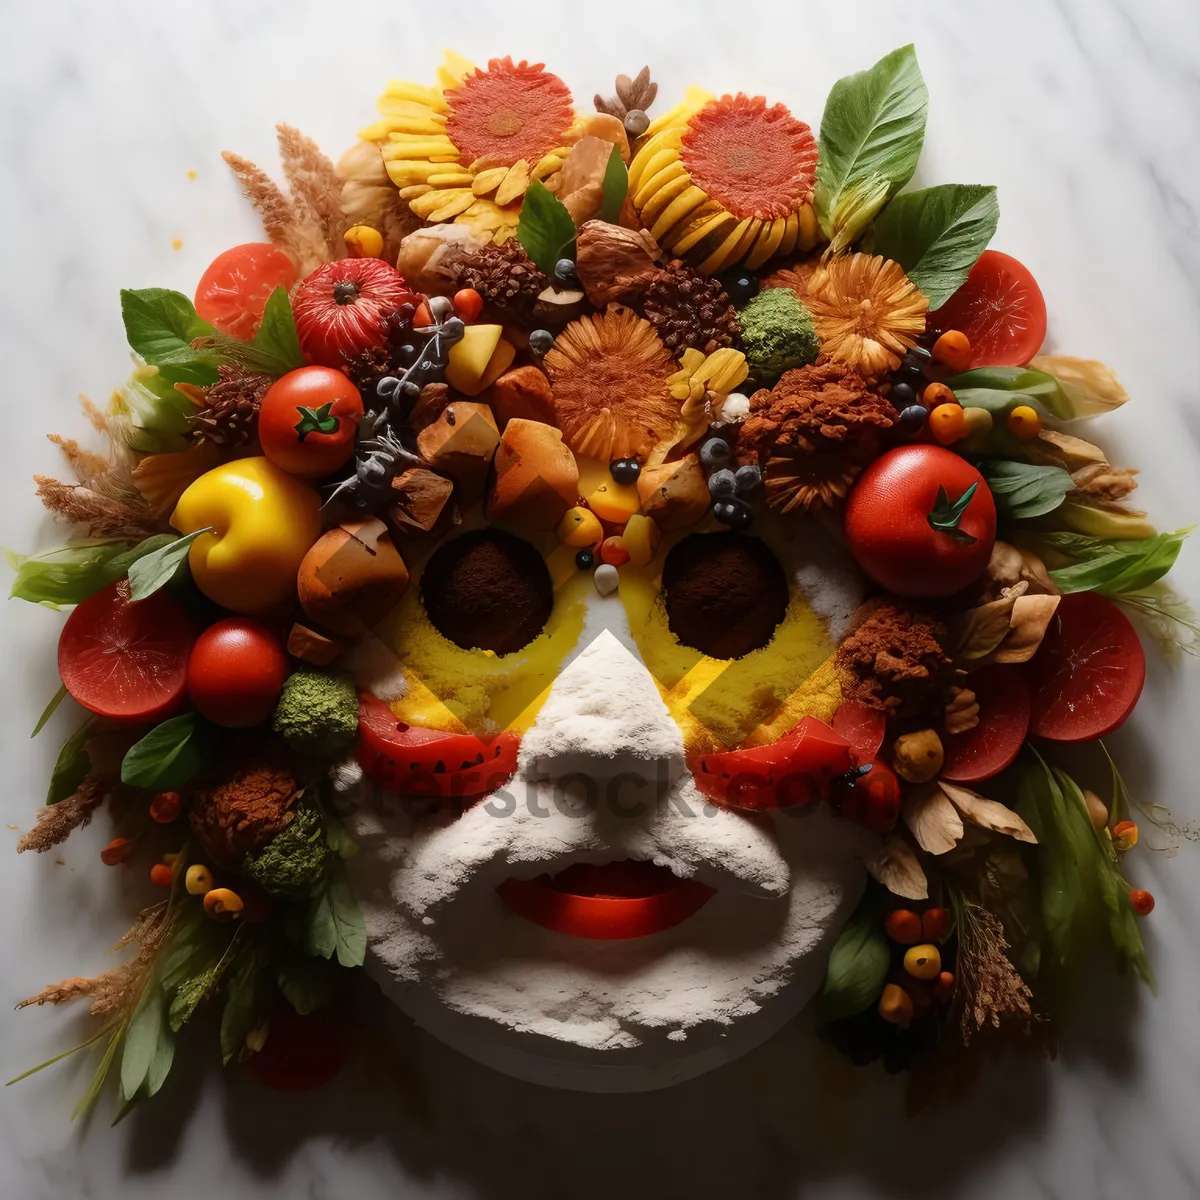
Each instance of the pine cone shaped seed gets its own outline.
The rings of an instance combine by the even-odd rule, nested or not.
[[[232,448],[242,445],[255,436],[257,419],[262,400],[273,381],[269,375],[254,372],[244,373],[223,365],[219,370],[220,379],[205,392],[206,405],[190,419],[195,440]]]
[[[666,347],[676,355],[689,347],[710,354],[721,348],[733,346],[740,332],[737,316],[723,287],[716,281],[675,260],[660,272],[648,288],[643,303],[645,316],[655,328]]]
[[[516,317],[528,315],[541,292],[549,285],[549,279],[535,266],[519,243],[514,240],[500,245],[491,244],[464,256],[456,262],[458,287],[475,289],[489,306],[503,314]]]

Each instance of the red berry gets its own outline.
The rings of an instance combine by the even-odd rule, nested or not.
[[[612,536],[607,538],[601,543],[600,556],[602,562],[618,567],[629,562],[630,554],[621,536]]]
[[[922,934],[922,922],[917,913],[907,909],[897,909],[887,915],[884,924],[886,934],[893,941],[902,945],[913,945],[919,942]]]
[[[177,819],[182,809],[182,798],[178,792],[164,792],[157,794],[151,802],[149,810],[152,818],[156,823],[167,824]]]
[[[944,935],[950,926],[950,915],[949,910],[943,907],[937,907],[926,910],[921,917],[922,934],[927,941],[931,941]]]
[[[1150,892],[1140,889],[1132,889],[1129,894],[1130,902],[1135,912],[1140,916],[1148,916],[1153,910],[1155,906],[1155,899]]]
[[[150,877],[151,883],[158,887],[167,888],[171,886],[173,875],[172,867],[168,864],[159,862],[153,865],[150,870]]]
[[[130,840],[123,837],[119,837],[112,840],[101,852],[101,859],[104,864],[110,866],[122,865],[133,853],[134,845]]]
[[[474,321],[481,314],[484,304],[482,296],[474,289],[469,288],[458,291],[453,298],[454,307],[457,315],[466,322]]]

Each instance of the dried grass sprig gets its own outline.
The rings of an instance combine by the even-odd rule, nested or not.
[[[73,830],[87,826],[96,811],[111,795],[115,786],[113,778],[92,772],[86,775],[73,795],[55,804],[46,806],[39,810],[34,827],[21,838],[17,847],[18,853],[31,850],[42,854],[63,842]]]
[[[964,1046],[970,1045],[972,1038],[986,1027],[997,1029],[1008,1022],[1025,1031],[1030,1030],[1035,1020],[1031,1004],[1032,993],[1008,956],[1009,947],[1000,918],[985,907],[965,899],[956,908],[959,943],[957,963],[958,984],[956,1005],[959,1009],[961,1038]]]
[[[322,152],[314,141],[292,126],[282,123],[276,126],[283,167],[293,195],[293,203],[297,210],[304,210],[321,231],[330,258],[343,257],[346,252],[343,235],[349,224],[341,208],[342,181],[331,160]]]
[[[262,219],[269,240],[292,257],[302,275],[306,275],[329,259],[323,234],[316,222],[299,214],[294,204],[264,171],[248,160],[226,150],[222,156],[238,178],[245,193]]]
[[[162,531],[161,521],[139,496],[136,502],[117,500],[79,484],[69,484],[46,476],[34,475],[38,496],[46,508],[64,521],[85,526],[90,537],[101,538],[123,538],[141,540]]]

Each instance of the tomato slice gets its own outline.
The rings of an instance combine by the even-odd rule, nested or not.
[[[602,865],[576,864],[555,875],[528,880],[508,879],[496,889],[502,901],[512,912],[549,930],[596,940],[615,940],[646,936],[675,926],[694,914],[715,894],[713,889],[693,880],[681,879],[667,869],[650,862],[625,860]]]
[[[249,1067],[252,1075],[259,1084],[280,1092],[305,1092],[321,1086],[338,1075],[348,1059],[350,1047],[345,1026],[333,1010],[327,1008],[301,1016],[289,1005],[280,1003],[271,1013],[266,1041],[260,1050],[250,1058]]]
[[[386,790],[400,794],[442,797],[460,797],[485,795],[504,785],[515,773],[520,739],[516,734],[503,733],[487,738],[409,725],[397,719],[385,701],[366,692],[360,694],[359,729],[356,757],[367,775]]]
[[[1144,652],[1132,624],[1112,601],[1095,593],[1081,592],[1063,597],[1039,649],[1028,666],[1032,700],[1031,733],[1056,742],[1083,742],[1106,736],[1121,726],[1135,707],[1144,685],[1146,668]]]
[[[853,768],[855,761],[849,741],[819,719],[809,715],[773,745],[691,756],[686,761],[700,792],[717,802],[751,810],[772,809],[807,804],[826,792],[833,779]]]
[[[71,696],[84,707],[101,716],[132,723],[152,722],[169,715],[181,705],[185,694],[187,661],[197,634],[192,622],[180,605],[163,589],[138,602],[129,601],[129,581],[122,579],[103,588],[74,609],[61,632],[58,649],[58,673]]]
[[[968,336],[972,349],[971,367],[1024,365],[1037,354],[1045,339],[1047,320],[1045,302],[1037,282],[1025,266],[1013,257],[994,250],[985,250],[963,284],[942,307],[929,315],[928,326],[939,331],[956,329]]]
[[[849,743],[859,764],[870,762],[876,757],[885,737],[887,722],[886,714],[860,701],[850,700],[843,702],[834,714],[831,728]]]
[[[1030,714],[1029,691],[1022,668],[1009,665],[993,665],[974,671],[967,677],[966,684],[975,694],[980,707],[978,723],[971,730],[945,737],[942,777],[955,782],[969,783],[987,780],[1007,767],[1017,758],[1029,730]]]
[[[295,282],[297,273],[291,258],[273,244],[250,243],[234,247],[218,256],[203,273],[195,295],[195,307],[199,317],[229,336],[248,341],[252,339],[261,321],[267,301],[276,287],[290,289]]]

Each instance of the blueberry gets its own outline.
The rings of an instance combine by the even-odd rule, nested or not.
[[[744,271],[732,271],[718,277],[718,281],[725,290],[734,307],[739,308],[745,305],[757,295],[760,289],[758,278],[753,273]]]
[[[916,399],[916,393],[914,388],[909,382],[897,382],[892,385],[890,398],[894,406],[899,409],[904,409],[912,405]]]
[[[577,287],[579,282],[574,261],[565,257],[558,260],[555,265],[553,275],[556,282],[566,287]]]
[[[720,465],[728,461],[731,455],[731,450],[729,445],[724,439],[715,437],[704,442],[700,450],[700,457],[703,465],[710,468]]]
[[[532,353],[539,356],[545,355],[553,347],[555,339],[553,334],[549,331],[544,329],[538,329],[531,332],[529,336],[529,347]]]
[[[575,557],[575,562],[578,569],[583,570],[591,570],[595,565],[595,556],[592,550],[584,548],[578,551]]]
[[[902,410],[899,417],[901,429],[908,434],[915,435],[922,431],[926,423],[927,413],[924,407],[919,404],[912,404]]]
[[[617,483],[624,484],[632,484],[636,483],[640,474],[640,464],[636,458],[625,458],[612,461],[610,465],[610,474]]]
[[[711,496],[715,499],[735,496],[737,489],[737,485],[735,472],[727,468],[723,468],[712,473],[708,479],[708,483]]]
[[[739,499],[719,499],[713,505],[712,511],[715,519],[720,523],[736,531],[748,529],[753,520],[753,511],[748,504]]]
[[[926,382],[924,372],[920,366],[905,362],[893,376],[893,383],[905,383],[910,385],[916,390],[920,390]]]
[[[736,489],[739,495],[751,492],[761,484],[761,469],[755,465],[748,464],[738,468],[735,473]]]

